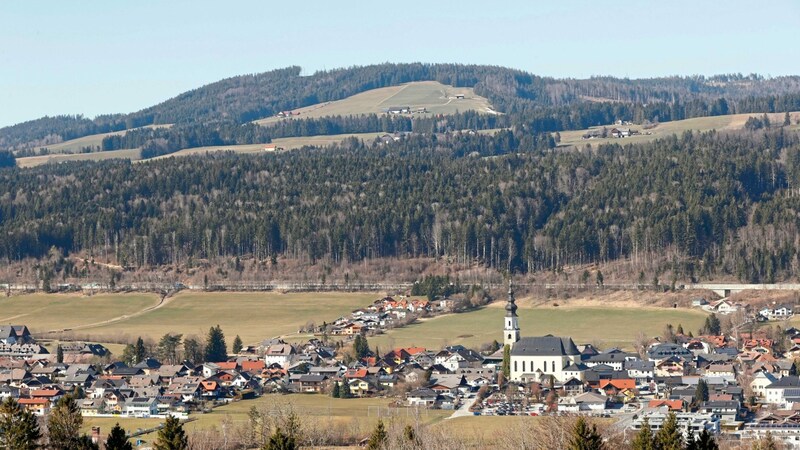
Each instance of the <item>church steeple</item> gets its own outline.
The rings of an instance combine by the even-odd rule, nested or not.
[[[509,280],[508,298],[505,308],[506,312],[504,320],[505,323],[504,328],[504,344],[512,346],[520,339],[520,331],[518,323],[518,318],[516,312],[518,307],[516,305],[511,281]]]

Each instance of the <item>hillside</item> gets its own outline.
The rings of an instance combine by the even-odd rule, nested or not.
[[[329,116],[342,116],[386,113],[389,108],[408,106],[415,113],[423,108],[426,114],[438,115],[443,114],[448,115],[461,111],[474,110],[485,113],[493,113],[490,103],[486,98],[476,95],[473,88],[461,87],[457,88],[434,81],[405,83],[401,85],[375,89],[360,93],[342,100],[312,105],[291,111],[291,118],[301,119],[310,118],[319,118]],[[289,119],[275,116],[254,121],[260,125],[267,125]]]
[[[133,113],[99,116],[91,120],[80,116],[47,117],[0,129],[0,150],[12,150],[24,156],[32,149],[95,134],[115,132],[156,124],[175,124],[180,127],[169,138],[183,141],[201,127],[224,123],[237,125],[272,117],[280,111],[289,111],[338,101],[370,90],[394,87],[413,82],[436,82],[456,88],[466,88],[488,101],[494,110],[507,114],[506,125],[523,126],[535,133],[581,129],[622,119],[637,122],[658,120],[663,121],[749,112],[781,112],[800,109],[800,76],[768,78],[737,75],[670,77],[637,80],[597,77],[582,80],[542,77],[514,69],[492,66],[448,64],[386,64],[323,71],[301,77],[299,66],[230,78],[183,93],[161,103]],[[380,131],[379,130],[338,130],[336,134]],[[326,105],[324,115],[337,111],[333,105]],[[182,131],[184,125],[192,125],[189,131]],[[402,95],[393,101],[404,100]],[[240,144],[259,142],[236,142]]]
[[[686,131],[706,132],[711,130],[732,131],[744,129],[747,119],[751,117],[762,117],[762,114],[736,114],[688,119],[677,121],[661,122],[657,124],[651,124],[652,128],[646,128],[641,125],[632,124],[618,127],[639,131],[639,134],[621,139],[612,137],[585,139],[586,135],[601,133],[604,128],[607,132],[618,126],[611,124],[589,128],[583,130],[565,131],[560,133],[560,146],[580,146],[588,144],[597,145],[615,143],[624,144],[643,143],[673,135],[679,135]],[[792,130],[797,129],[797,124],[800,120],[800,112],[790,112],[790,120],[792,125],[788,128]],[[779,124],[783,122],[785,117],[784,113],[766,114],[771,122]]]

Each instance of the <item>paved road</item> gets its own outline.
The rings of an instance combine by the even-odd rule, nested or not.
[[[470,406],[475,402],[475,396],[471,396],[470,398],[465,399],[460,407],[454,411],[452,415],[445,419],[450,419],[460,417],[471,416],[474,414],[469,411]]]

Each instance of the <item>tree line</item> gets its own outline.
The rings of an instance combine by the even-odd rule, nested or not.
[[[102,254],[126,267],[150,267],[165,264],[188,264],[200,258],[253,258],[267,262],[277,256],[316,261],[325,258],[333,263],[387,257],[446,257],[456,261],[521,272],[558,270],[567,265],[627,259],[643,261],[657,257],[687,280],[728,274],[749,282],[769,282],[799,274],[800,258],[795,241],[800,225],[796,212],[800,190],[800,147],[797,134],[772,129],[733,133],[690,133],[636,145],[613,144],[573,151],[553,151],[552,141],[517,131],[505,131],[493,136],[465,133],[446,135],[415,135],[388,145],[367,144],[353,138],[334,148],[252,156],[226,154],[155,161],[142,165],[121,161],[57,165],[21,171],[0,171],[0,234],[0,256],[9,260],[44,256],[54,247],[64,253]]]
[[[496,109],[514,117],[517,123],[528,122],[533,131],[560,131],[610,123],[617,119],[640,121],[658,119],[662,121],[739,112],[780,112],[800,109],[800,76],[765,78],[755,75],[744,76],[735,74],[712,77],[670,77],[633,80],[608,77],[597,77],[581,80],[541,77],[518,70],[494,66],[447,64],[387,64],[315,72],[309,76],[301,76],[301,68],[295,67],[229,78],[186,92],[164,102],[134,113],[99,116],[92,120],[79,116],[47,117],[0,129],[0,149],[22,150],[40,147],[87,135],[134,128],[154,124],[175,124],[229,122],[242,124],[280,112],[327,101],[339,100],[367,90],[416,81],[436,81],[459,87],[473,87],[478,95],[486,96]]]

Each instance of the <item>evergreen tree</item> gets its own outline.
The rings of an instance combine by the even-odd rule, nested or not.
[[[692,433],[687,441],[686,450],[720,450],[713,435],[709,431],[704,429],[696,438]]]
[[[157,347],[158,356],[161,358],[162,362],[169,364],[176,364],[178,361],[178,347],[180,346],[183,334],[174,334],[166,333],[160,340]]]
[[[184,341],[183,348],[184,346],[184,358],[189,360],[194,364],[201,364],[205,362],[205,351],[203,347],[200,342],[196,338],[192,337],[187,337]]]
[[[22,408],[14,398],[8,397],[0,406],[0,448],[12,450],[32,450],[39,447],[38,443],[42,436],[37,419],[34,414],[26,409]]]
[[[57,347],[57,352],[56,357],[57,363],[63,363],[64,361],[64,355],[62,346],[59,344]]]
[[[128,440],[126,431],[117,423],[111,430],[105,442],[105,450],[132,450],[132,444]]]
[[[676,331],[678,335],[684,335],[684,330],[681,324],[679,324]]]
[[[345,379],[343,379],[342,382],[339,392],[340,399],[341,398],[345,398],[343,399],[352,398],[352,395],[348,381]]]
[[[637,433],[632,443],[632,450],[655,450],[654,443],[654,437],[651,428],[649,424],[649,420],[645,418],[642,423],[642,427]]]
[[[134,365],[136,362],[136,349],[133,344],[129,344],[124,348],[121,359],[124,363],[130,366]]]
[[[243,347],[243,343],[242,340],[239,335],[237,335],[234,340],[232,344],[232,354],[236,354],[240,353]]]
[[[568,446],[568,450],[601,450],[605,449],[602,438],[597,430],[595,425],[589,426],[583,417],[579,417],[574,425]]]
[[[371,435],[367,444],[367,450],[379,450],[383,449],[388,437],[387,433],[385,429],[383,421],[379,419],[377,424]]]
[[[787,126],[791,125],[791,121],[790,114],[788,111],[785,113],[783,125],[786,126]]]
[[[363,358],[369,355],[370,353],[369,345],[366,337],[359,334],[355,337],[353,345],[354,353],[357,359]]]
[[[73,450],[82,445],[80,431],[83,421],[81,413],[79,408],[72,396],[68,395],[60,399],[50,413],[48,420],[48,426],[49,448],[53,450]]]
[[[502,367],[502,371],[506,378],[510,378],[510,360],[511,346],[507,344],[504,346],[503,357]]]
[[[339,383],[335,381],[334,380],[331,392],[331,396],[334,398],[339,398],[340,396],[340,390]]]
[[[706,381],[701,378],[698,382],[695,392],[694,396],[695,404],[698,405],[709,400],[709,389]]]
[[[295,441],[293,437],[283,433],[280,427],[277,427],[274,433],[270,437],[268,441],[263,448],[265,450],[294,450],[298,448]]]
[[[163,426],[160,431],[159,429],[157,441],[154,445],[155,450],[188,450],[188,439],[181,423],[176,417],[168,416]]]
[[[683,434],[678,428],[676,415],[673,413],[669,413],[666,420],[656,434],[654,441],[656,450],[683,450]]]
[[[205,360],[209,362],[219,362],[226,361],[228,356],[224,335],[219,325],[210,328],[206,343],[205,352]]]
[[[134,347],[134,364],[137,364],[145,360],[147,356],[147,351],[143,341],[142,337],[138,337],[138,338]]]

